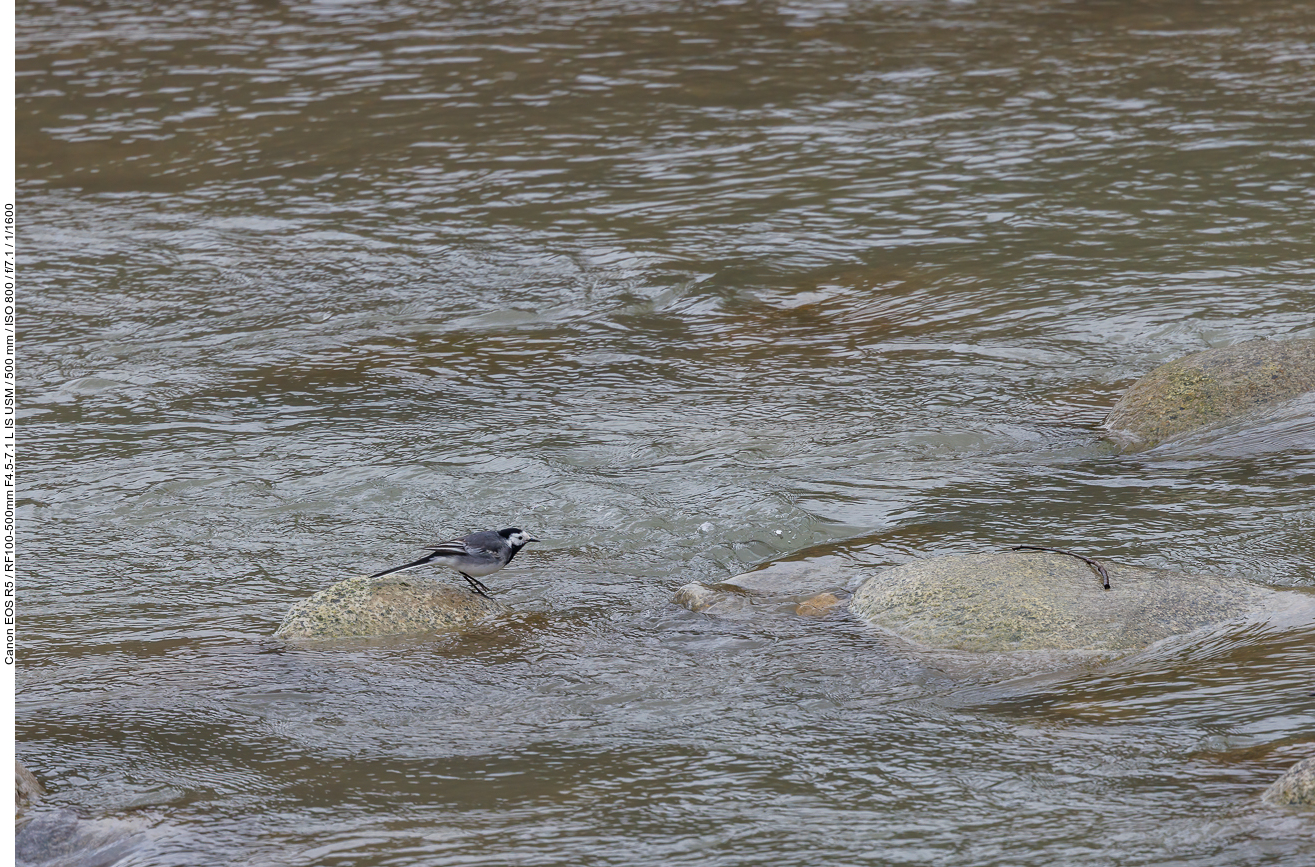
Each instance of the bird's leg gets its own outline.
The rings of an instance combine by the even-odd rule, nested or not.
[[[467,581],[470,585],[473,592],[487,599],[492,599],[488,592],[488,588],[476,579],[465,573],[459,572]]]

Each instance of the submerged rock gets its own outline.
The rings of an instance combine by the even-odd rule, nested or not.
[[[460,630],[508,609],[499,603],[477,595],[462,587],[428,578],[394,574],[375,578],[358,577],[344,580],[293,605],[274,636],[280,638],[363,637]]]
[[[1110,439],[1128,449],[1149,448],[1191,430],[1219,423],[1315,390],[1315,339],[1277,341],[1257,340],[1191,354],[1156,368],[1131,385],[1102,423]]]
[[[1262,797],[1265,801],[1273,804],[1289,806],[1315,806],[1315,757],[1310,757],[1299,762],[1287,771],[1265,791]]]
[[[51,867],[67,865],[82,867],[108,867],[131,860],[134,852],[140,849],[145,842],[148,823],[140,819],[83,819],[72,809],[64,808],[35,816],[18,830],[14,839],[14,863],[20,867]]]
[[[732,595],[725,591],[718,591],[706,585],[699,583],[690,583],[679,588],[673,598],[674,602],[696,613],[703,613]]]
[[[778,561],[732,577],[713,585],[694,583],[681,587],[672,598],[674,602],[695,612],[724,617],[743,617],[774,613],[786,613],[809,617],[825,617],[842,604],[839,596],[832,592],[844,586],[843,569],[851,562],[834,554],[806,559]]]
[[[1315,604],[1310,594],[1276,590],[1238,579],[1197,576],[1105,563],[1113,589],[1106,591],[1094,569],[1075,557],[1046,552],[1009,552],[928,559],[892,568],[870,577],[855,593],[849,607],[861,619],[925,646],[968,651],[1064,650],[1129,651],[1215,623]]]
[[[846,582],[845,569],[852,565],[852,560],[839,554],[825,554],[802,559],[786,559],[767,564],[727,579],[720,585],[759,595],[788,595],[806,597],[843,587]]]
[[[795,606],[795,614],[806,617],[824,617],[833,613],[842,607],[842,600],[835,593],[823,592],[804,601]]]

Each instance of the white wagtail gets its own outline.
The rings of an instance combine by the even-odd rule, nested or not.
[[[379,572],[368,577],[373,578],[431,563],[449,567],[465,578],[476,594],[489,598],[488,589],[476,578],[490,575],[505,567],[526,544],[539,541],[520,529],[512,527],[496,531],[492,530],[479,531],[435,546],[428,546],[432,553],[416,561]]]

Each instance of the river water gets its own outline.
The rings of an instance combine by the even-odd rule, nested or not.
[[[1315,818],[1260,803],[1263,786],[1312,749],[1315,625],[1223,632],[1105,666],[1093,663],[1021,684],[992,663],[957,668],[895,646],[846,616],[716,619],[671,605],[673,590],[790,555],[841,554],[857,582],[868,567],[1023,543],[1056,545],[1121,562],[1315,588],[1315,428],[1308,403],[1213,438],[1123,457],[1098,443],[1098,424],[1123,388],[1157,362],[1250,338],[1315,337],[1315,5],[1295,1],[665,2],[654,0],[18,3],[21,320],[19,754],[51,791],[42,810],[67,808],[123,837],[110,855],[74,854],[57,863],[151,865],[1239,865],[1315,863]],[[464,635],[293,648],[270,638],[288,606],[339,579],[405,562],[424,542],[514,524],[541,538],[488,583],[517,614]]]

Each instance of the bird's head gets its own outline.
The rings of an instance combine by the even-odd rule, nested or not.
[[[512,527],[498,531],[500,536],[505,539],[514,551],[517,551],[529,543],[539,541],[521,529]]]

